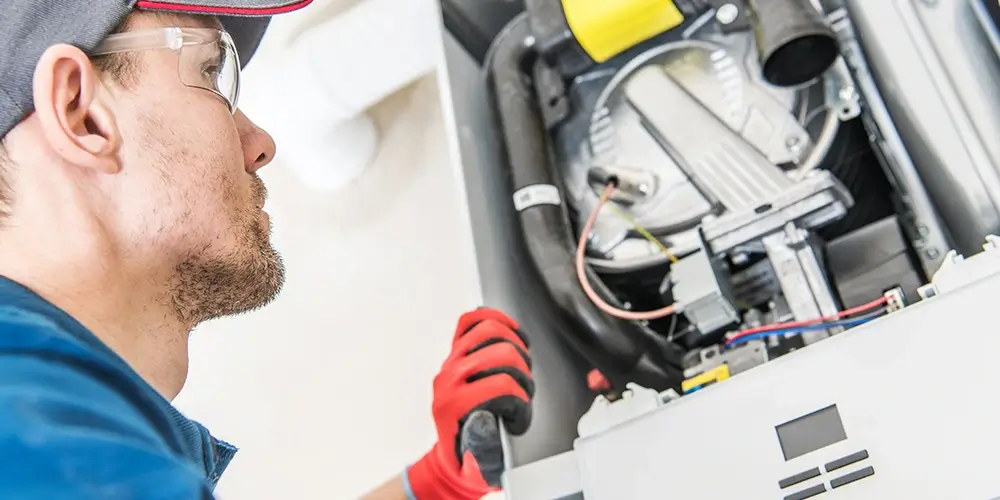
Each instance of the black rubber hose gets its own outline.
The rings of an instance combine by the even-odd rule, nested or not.
[[[565,323],[559,334],[589,362],[601,370],[612,382],[633,381],[652,388],[662,389],[675,386],[679,381],[679,371],[670,367],[659,367],[651,364],[646,356],[643,334],[637,324],[611,317],[599,310],[587,297],[578,283],[574,265],[575,239],[565,203],[554,204],[536,204],[517,213],[522,235],[529,254],[538,272],[542,287],[548,292]],[[550,146],[547,133],[526,71],[534,59],[526,16],[521,16],[511,22],[494,43],[485,63],[488,91],[494,116],[502,141],[505,164],[514,193],[525,186],[539,185],[555,186],[559,193],[564,193],[561,179],[550,160]],[[597,280],[596,274],[588,269],[590,279]]]
[[[821,76],[835,61],[839,54],[836,36],[826,23],[821,13],[812,5],[810,0],[748,0],[748,9],[750,22],[754,30],[756,44],[764,78],[769,82],[780,87],[798,86]]]

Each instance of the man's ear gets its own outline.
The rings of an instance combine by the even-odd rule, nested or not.
[[[101,83],[97,72],[86,55],[78,48],[64,43],[47,48],[36,66],[33,85],[35,110],[46,139],[56,153],[72,164],[110,174],[118,172],[121,168],[118,152],[121,142],[120,132],[110,109],[97,98],[98,88]]]

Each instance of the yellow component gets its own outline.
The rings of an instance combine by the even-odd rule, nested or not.
[[[695,376],[682,382],[682,392],[686,394],[697,388],[724,380],[730,378],[730,372],[727,364],[724,364]]]
[[[581,46],[595,62],[601,63],[641,42],[681,24],[684,20],[684,16],[672,0],[560,0],[570,29]]]

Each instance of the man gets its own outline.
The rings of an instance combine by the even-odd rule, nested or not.
[[[0,499],[208,498],[236,449],[180,414],[170,404],[186,378],[188,335],[202,321],[256,309],[273,300],[284,282],[284,267],[269,241],[269,221],[262,209],[266,191],[256,172],[270,162],[276,150],[271,138],[237,109],[240,77],[239,48],[245,61],[258,43],[266,23],[256,19],[304,7],[310,0],[6,0],[0,7],[0,282]],[[374,499],[473,499],[496,487],[502,457],[496,416],[515,434],[527,430],[533,386],[525,344],[514,321],[493,309],[478,309],[459,319],[451,354],[435,380],[433,410],[439,441],[430,452],[367,497]]]

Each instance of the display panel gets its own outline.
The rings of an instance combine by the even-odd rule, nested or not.
[[[787,461],[847,439],[846,433],[836,405],[832,405],[777,426],[776,427],[777,435],[785,460]]]

